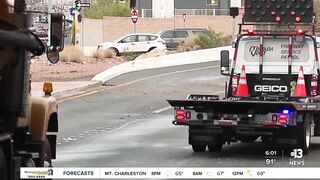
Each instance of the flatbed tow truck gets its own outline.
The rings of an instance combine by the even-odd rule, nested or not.
[[[226,143],[237,142],[253,142],[260,137],[263,142],[277,145],[285,145],[285,148],[297,148],[307,154],[310,146],[311,136],[320,136],[320,108],[318,43],[315,34],[315,19],[312,0],[298,1],[287,1],[245,0],[245,13],[242,21],[239,25],[239,32],[233,45],[234,49],[234,56],[231,62],[229,58],[229,51],[221,50],[221,74],[230,77],[226,83],[224,98],[217,95],[190,95],[184,100],[166,100],[174,109],[173,125],[184,125],[189,127],[189,143],[192,147],[194,152],[204,152],[207,146],[210,152],[220,152]]]

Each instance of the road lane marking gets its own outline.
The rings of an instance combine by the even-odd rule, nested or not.
[[[173,72],[156,75],[131,81],[130,81],[126,83],[115,86],[104,88],[103,88],[96,90],[79,94],[71,96],[58,100],[57,103],[59,103],[70,100],[86,96],[106,91],[111,90],[125,86],[135,83],[142,82],[140,81],[148,80],[154,78],[166,76],[176,74],[182,73],[195,71],[208,69],[213,68],[220,67],[220,65],[216,65],[214,66],[210,66],[199,68],[190,69],[177,71]]]
[[[168,106],[163,108],[162,108],[158,110],[153,111],[152,113],[154,114],[158,114],[162,112],[173,108],[174,107]]]

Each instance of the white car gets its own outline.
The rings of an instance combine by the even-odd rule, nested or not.
[[[156,34],[150,34],[141,33],[137,34],[131,34],[124,36],[113,42],[108,42],[102,43],[98,45],[98,49],[113,49],[116,55],[127,52],[148,52],[156,48],[163,50],[167,49],[166,48],[166,42],[160,35]]]

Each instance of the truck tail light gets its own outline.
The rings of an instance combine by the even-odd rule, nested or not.
[[[184,120],[185,118],[185,111],[183,110],[176,110],[175,116],[177,120]]]
[[[311,76],[310,83],[310,96],[312,97],[317,96],[318,88],[318,76],[314,74]]]
[[[248,35],[254,35],[255,33],[253,29],[248,29],[247,31]]]
[[[239,80],[240,76],[238,74],[234,74],[232,77],[232,86],[231,84],[232,90],[232,95],[235,95],[237,90]]]
[[[176,110],[175,113],[175,120],[176,120],[175,124],[180,125],[188,125],[189,123],[190,118],[191,120],[191,113],[190,111],[182,110]]]
[[[279,114],[278,117],[278,122],[281,124],[287,124],[288,122],[288,118],[289,118],[288,114]]]
[[[301,29],[298,29],[297,32],[298,35],[304,35],[305,33],[305,31]]]

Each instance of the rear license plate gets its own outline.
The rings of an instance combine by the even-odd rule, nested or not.
[[[237,125],[237,121],[235,120],[214,120],[214,125],[227,126],[233,126]]]

